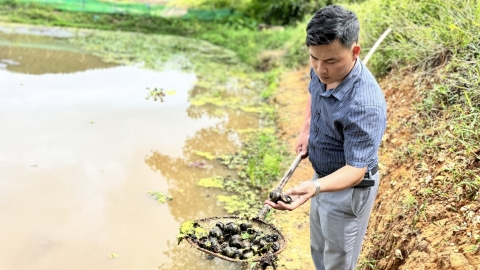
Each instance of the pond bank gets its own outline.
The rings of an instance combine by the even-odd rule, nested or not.
[[[388,126],[379,149],[381,181],[357,268],[362,270],[379,269],[417,269],[428,270],[440,269],[471,270],[480,268],[480,260],[478,242],[480,231],[480,209],[477,202],[460,201],[462,207],[454,208],[456,197],[445,194],[441,197],[432,196],[427,189],[420,187],[425,180],[416,176],[428,163],[412,160],[405,149],[417,141],[411,127],[420,120],[414,104],[421,102],[422,95],[416,88],[416,77],[407,72],[397,71],[377,79],[385,95],[388,107],[387,118]],[[296,71],[286,72],[282,77],[279,90],[274,99],[276,103],[278,136],[289,145],[287,150],[294,156],[294,148],[303,118],[309,83],[308,66]],[[280,256],[279,269],[290,270],[309,270],[314,268],[310,255],[309,236],[309,202],[294,211],[288,212],[276,212],[274,219],[275,225],[281,229],[288,241],[288,247]],[[285,189],[287,189],[311,177],[313,171],[308,160],[302,160]],[[430,199],[421,205],[411,194],[419,194]],[[459,222],[469,218],[474,219],[476,214],[478,218],[470,225],[474,228],[471,232],[466,226],[467,222]],[[439,178],[432,181],[441,186]]]
[[[278,91],[273,99],[277,108],[277,134],[281,141],[286,143],[288,152],[295,156],[294,148],[303,120],[308,91],[308,84],[310,79],[309,72],[309,66],[296,70],[291,70],[284,73],[281,78]],[[288,248],[279,256],[278,269],[300,270],[315,269],[311,260],[309,240],[310,236],[309,229],[309,215],[310,201],[309,201],[294,211],[275,211],[274,222],[284,234],[288,242]],[[314,172],[308,159],[303,159],[285,187],[285,190],[297,185],[304,180],[311,179]]]

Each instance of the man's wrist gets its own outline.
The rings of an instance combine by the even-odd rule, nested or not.
[[[321,186],[318,180],[319,179],[313,179],[311,180],[315,186],[316,189],[314,195],[312,196],[314,196],[318,195],[321,191]]]

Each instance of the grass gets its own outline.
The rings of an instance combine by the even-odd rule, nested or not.
[[[358,263],[356,267],[356,270],[366,269],[370,269],[373,270],[377,269],[375,266],[378,261],[379,260],[372,259],[368,259],[362,258]]]
[[[286,167],[285,160],[289,155],[285,148],[284,144],[273,134],[268,134],[260,132],[252,134],[252,140],[245,144],[244,150],[239,152],[234,155],[226,155],[218,157],[218,160],[228,168],[237,170],[238,178],[226,178],[224,181],[224,189],[233,193],[233,195],[222,195],[217,198],[223,203],[228,213],[237,214],[241,213],[251,216],[256,216],[259,210],[263,205],[258,203],[267,198],[267,194],[271,191],[270,187],[279,180],[282,172],[282,168]]]
[[[455,219],[455,223],[473,224],[472,218],[459,211],[463,204],[479,206],[480,174],[480,124],[479,120],[480,100],[480,42],[477,35],[480,30],[480,2],[471,0],[423,0],[419,1],[381,0],[370,0],[360,5],[350,6],[360,16],[363,31],[361,37],[363,47],[367,49],[388,26],[394,30],[382,44],[369,62],[370,69],[377,75],[400,70],[416,76],[415,89],[420,94],[421,102],[413,104],[416,114],[408,119],[420,119],[413,123],[403,122],[398,125],[408,127],[413,139],[397,149],[386,150],[394,152],[393,156],[398,159],[397,166],[414,168],[413,181],[421,180],[415,192],[404,200],[402,207],[405,218],[398,222],[397,227],[385,229],[399,234],[407,226],[415,228],[419,221],[428,221],[434,217],[430,215],[426,205],[434,207],[446,201],[451,202],[446,207],[451,219]],[[377,249],[367,253],[366,257],[385,262],[384,254],[394,254],[394,247],[384,251]],[[439,251],[444,252],[443,247],[439,247]]]
[[[370,60],[370,66],[378,75],[393,69],[407,69],[419,76],[418,89],[423,97],[423,101],[416,105],[417,113],[423,121],[412,126],[412,131],[417,138],[413,145],[395,152],[400,162],[404,163],[413,158],[419,163],[424,162],[430,166],[418,176],[423,177],[433,173],[443,176],[456,186],[463,188],[464,192],[460,197],[470,200],[478,199],[480,164],[480,146],[478,142],[480,138],[480,44],[477,34],[480,30],[480,5],[478,1],[468,0],[428,0],[418,1],[370,0],[361,5],[351,6],[363,20],[362,24],[364,31],[361,37],[368,46],[387,27],[393,27],[393,32]],[[445,164],[454,163],[455,167],[450,170],[437,172],[433,165],[439,161]],[[453,193],[446,185],[440,192]]]
[[[142,3],[134,3],[125,1],[121,2],[101,1],[95,0],[35,0],[36,3],[40,3],[60,10],[64,10],[80,12],[90,12],[113,13],[147,14],[154,15],[161,15],[163,10],[165,9],[165,5],[146,5]],[[28,3],[33,2],[30,0],[14,0],[16,1],[8,0],[0,0],[0,2],[17,3]]]

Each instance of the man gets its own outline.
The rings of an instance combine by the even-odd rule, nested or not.
[[[360,253],[370,214],[379,187],[378,150],[386,125],[386,103],[382,92],[376,80],[359,58],[361,48],[358,44],[359,23],[355,14],[339,6],[333,5],[318,10],[308,24],[306,42],[310,55],[311,70],[310,74],[309,95],[304,121],[295,151],[304,157],[308,156],[316,173],[312,180],[302,182],[296,187],[285,192],[293,198],[292,204],[276,203],[269,201],[264,202],[279,210],[293,210],[311,198],[310,223],[310,231],[311,253],[316,269],[338,270],[355,268]]]

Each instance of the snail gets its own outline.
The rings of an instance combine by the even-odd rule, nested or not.
[[[252,244],[258,245],[259,244],[261,239],[262,239],[262,238],[258,236],[256,237],[252,240]]]
[[[236,240],[231,240],[230,242],[230,246],[233,247],[239,248],[240,249],[245,247],[245,245],[243,241],[238,239],[234,239]]]
[[[235,252],[233,257],[236,259],[240,259],[242,257],[243,253],[243,251],[239,249],[237,249],[236,252]]]
[[[240,223],[240,227],[241,231],[248,231],[246,230],[252,227],[252,226],[250,222],[246,222],[241,224]]]
[[[272,202],[276,203],[279,201],[281,201],[285,203],[285,204],[289,204],[292,202],[292,198],[288,195],[284,193],[281,189],[277,188],[270,192],[269,197]]]
[[[242,257],[242,259],[248,259],[252,257],[253,257],[254,254],[253,251],[249,251],[245,253],[244,253]]]
[[[218,239],[214,237],[210,237],[209,240],[213,247],[213,245],[219,245],[218,240]]]
[[[278,241],[278,235],[274,234],[271,235],[271,236],[274,241]]]
[[[262,238],[259,242],[259,244],[258,244],[260,248],[262,248],[268,245],[268,242],[263,239]]]
[[[228,257],[232,257],[235,253],[232,249],[233,248],[226,246],[228,247],[223,248],[222,253],[224,255]]]
[[[230,242],[233,241],[238,240],[242,240],[242,237],[240,235],[236,234],[237,235],[232,235],[230,238]]]
[[[272,243],[270,242],[275,242],[275,241],[272,237],[271,235],[268,235],[264,237],[264,240],[267,242]]]
[[[280,250],[281,246],[278,242],[274,242],[272,245],[272,247],[271,247],[274,252],[278,252],[276,251]]]
[[[207,249],[211,247],[211,243],[208,239],[207,237],[203,237],[198,240],[198,242],[200,247],[205,248]]]
[[[223,234],[222,230],[218,227],[215,227],[211,229],[209,233],[210,236],[216,238],[220,238],[224,235]]]
[[[234,235],[240,233],[240,229],[237,225],[232,222],[230,222],[225,225],[224,231],[232,235]]]
[[[224,230],[224,226],[225,226],[222,222],[218,221],[220,222],[217,222],[215,226],[219,228],[223,231]]]

